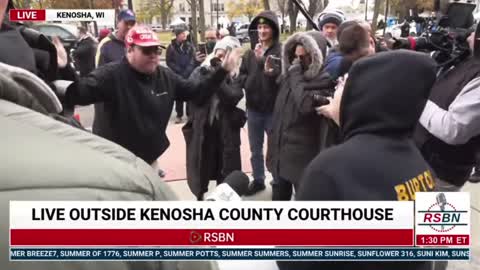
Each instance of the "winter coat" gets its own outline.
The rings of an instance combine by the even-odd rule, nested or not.
[[[195,49],[190,42],[186,41],[180,44],[174,39],[168,47],[166,54],[166,64],[172,71],[186,79],[190,76],[194,69],[196,65],[195,56]]]
[[[97,67],[113,62],[119,61],[126,55],[126,51],[125,42],[122,40],[117,39],[115,33],[111,33],[101,41],[98,46],[95,58],[95,62]]]
[[[272,113],[279,87],[278,83],[276,81],[281,72],[280,68],[271,74],[266,74],[264,71],[265,62],[267,57],[271,55],[280,58],[281,56],[281,45],[279,39],[280,33],[277,16],[272,11],[264,11],[253,19],[249,27],[249,32],[251,44],[251,49],[245,52],[242,61],[242,65],[240,71],[242,79],[242,85],[246,93],[246,104],[247,110],[251,110],[263,113]],[[260,17],[270,21],[274,25],[273,30],[273,44],[265,51],[263,56],[261,59],[257,59],[255,55],[254,49],[258,41],[257,27]]]
[[[158,158],[169,146],[169,141],[166,135],[166,129],[171,113],[175,99],[186,101],[195,97],[212,95],[215,86],[221,83],[226,75],[226,71],[222,68],[205,80],[196,82],[184,79],[165,67],[159,66],[153,74],[149,75],[138,72],[125,59],[120,62],[111,63],[103,66],[68,87],[65,97],[66,104],[86,105],[98,102],[104,102],[104,110],[106,121],[104,126],[100,127],[97,134],[123,146],[150,164]]]
[[[427,55],[415,52],[398,50],[379,54],[358,60],[350,70],[341,101],[339,118],[341,131],[345,139],[343,143],[321,152],[307,167],[302,177],[296,199],[304,201],[388,201],[394,200],[405,201],[414,201],[416,191],[427,192],[435,189],[434,174],[412,140],[413,133],[435,80],[435,62]],[[407,269],[416,270],[431,270],[431,262],[407,261],[402,262],[278,262],[281,270],[289,269],[304,270],[322,269],[395,270]]]
[[[78,41],[76,48],[73,52],[73,56],[77,70],[80,72],[80,76],[85,76],[89,73],[95,69],[95,57],[97,45],[96,39],[95,41],[93,37],[87,36]]]
[[[210,97],[200,98],[195,99],[189,103],[190,109],[190,114],[188,122],[182,129],[186,143],[187,149],[187,158],[186,162],[188,185],[193,194],[198,197],[206,192],[208,188],[209,180],[216,179],[217,183],[222,182],[225,177],[234,170],[241,170],[240,143],[240,130],[244,125],[246,121],[246,117],[244,111],[236,107],[237,103],[243,98],[243,93],[241,88],[238,84],[238,80],[227,77],[218,89],[213,92],[217,93]],[[195,69],[189,80],[202,80],[214,72],[211,67],[202,66]]]
[[[298,181],[303,170],[308,164],[325,146],[321,144],[322,128],[327,128],[322,122],[328,121],[323,117],[318,115],[315,111],[315,96],[325,97],[333,95],[334,83],[330,78],[329,74],[322,70],[327,41],[318,31],[311,31],[304,33],[298,33],[290,37],[286,42],[283,49],[283,71],[280,90],[276,100],[272,123],[272,129],[268,137],[267,167],[275,178],[281,177],[289,181],[293,184]],[[307,70],[303,71],[291,62],[294,56],[295,47],[299,43],[303,45],[307,53],[311,56],[312,62]]]
[[[92,134],[72,127],[52,119],[49,115],[62,109],[60,103],[51,89],[33,74],[22,74],[12,71],[12,67],[0,63],[0,128],[9,132],[3,132],[0,141],[0,162],[1,166],[0,199],[1,216],[0,221],[0,253],[9,254],[9,223],[8,212],[10,200],[21,200],[48,201],[58,200],[93,201],[153,201],[176,200],[174,193],[158,176],[150,166],[122,147]],[[104,270],[141,270],[216,269],[216,265],[194,262],[65,262],[60,261],[38,262],[10,262],[8,256],[1,256],[0,261],[0,269],[19,270],[71,270],[75,269]]]

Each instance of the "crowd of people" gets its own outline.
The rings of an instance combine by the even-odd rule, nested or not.
[[[230,172],[241,169],[240,129],[247,124],[253,174],[246,195],[253,195],[266,189],[266,168],[272,175],[272,200],[415,200],[415,192],[440,190],[457,191],[469,180],[473,182],[472,172],[478,161],[480,142],[480,62],[474,55],[438,77],[436,63],[427,54],[403,50],[390,50],[377,41],[368,22],[346,19],[340,11],[324,12],[318,20],[319,31],[296,32],[282,43],[280,39],[281,30],[275,12],[263,11],[253,18],[249,26],[250,46],[245,52],[239,40],[227,34],[223,36],[215,29],[206,29],[204,47],[189,43],[187,28],[174,28],[175,37],[166,48],[160,44],[156,34],[146,26],[138,25],[133,11],[125,10],[118,14],[117,30],[104,36],[99,43],[82,27],[74,55],[78,73],[68,70],[65,50],[57,38],[50,44],[38,33],[33,39],[27,30],[2,23],[0,30],[0,43],[10,51],[0,53],[0,124],[4,129],[0,162],[5,180],[0,189],[9,193],[2,199],[151,200],[169,200],[175,197],[158,176],[165,175],[156,162],[169,146],[166,130],[174,104],[176,109],[176,124],[182,123],[186,106],[186,122],[182,129],[187,148],[186,167],[188,187],[198,200],[204,200],[210,179],[221,183]],[[283,262],[278,263],[279,269],[432,269],[429,262]],[[64,113],[65,108],[95,103],[95,116],[92,134]],[[150,262],[134,262],[142,269],[170,269],[166,264],[157,268]],[[475,32],[471,32],[469,39],[472,53],[475,48]],[[166,49],[166,66],[160,65],[159,55]],[[245,95],[246,112],[236,106]],[[0,6],[1,22],[7,6]],[[435,265],[436,270],[445,269],[445,265]],[[2,229],[9,227],[3,220]],[[268,146],[264,157],[264,143]]]

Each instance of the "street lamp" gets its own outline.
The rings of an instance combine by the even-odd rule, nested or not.
[[[217,27],[218,31],[220,29],[219,18],[219,0],[217,0],[216,3],[217,20]]]
[[[389,0],[386,0],[385,7],[385,23],[383,31],[383,36],[385,37],[387,25],[388,25],[388,21],[389,7]]]
[[[368,21],[368,16],[367,18],[368,10],[368,0],[365,0],[365,21],[369,22]]]

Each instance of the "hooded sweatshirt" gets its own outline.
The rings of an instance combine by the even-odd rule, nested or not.
[[[432,191],[435,185],[432,172],[413,142],[411,137],[428,98],[430,90],[435,80],[435,62],[426,55],[415,52],[401,50],[377,54],[358,61],[351,69],[344,90],[340,106],[340,129],[344,136],[344,142],[320,153],[305,170],[297,196],[297,200],[312,200],[319,201],[332,200],[345,201],[368,200],[415,200],[415,191]],[[430,269],[430,263],[426,262],[311,262],[296,266],[294,262],[290,262],[280,269],[323,269],[390,270],[394,269],[425,270]]]
[[[316,95],[329,96],[333,94],[334,84],[327,73],[322,70],[327,44],[326,38],[318,31],[296,33],[284,43],[282,65],[283,69],[280,90],[275,105],[272,124],[272,132],[268,135],[267,166],[275,178],[281,177],[294,184],[298,182],[303,170],[314,157],[319,153],[321,146],[320,142],[321,122],[324,118],[316,114],[314,107],[314,100]],[[295,71],[296,66],[291,64],[297,44],[301,44],[312,60],[311,64],[304,70]]]
[[[275,101],[278,91],[278,85],[275,81],[282,70],[277,70],[271,75],[264,73],[264,67],[266,59],[270,55],[280,58],[281,56],[281,45],[279,41],[280,33],[277,16],[271,11],[264,11],[253,19],[249,27],[249,34],[251,42],[251,50],[248,50],[244,55],[240,71],[243,83],[242,84],[246,92],[246,106],[248,110],[264,113],[272,113]],[[258,42],[258,37],[257,26],[262,19],[273,28],[273,43],[264,53],[262,58],[258,60],[255,55],[254,49]]]

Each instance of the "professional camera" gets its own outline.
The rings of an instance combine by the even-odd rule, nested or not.
[[[468,36],[476,29],[471,29],[474,23],[473,16],[473,12],[476,6],[473,0],[456,0],[444,1],[436,0],[437,18],[429,26],[426,32],[419,37],[413,37],[396,39],[393,45],[393,49],[408,49],[430,53],[433,58],[440,66],[440,70],[446,70],[464,60],[469,56],[471,52],[467,40]]]

